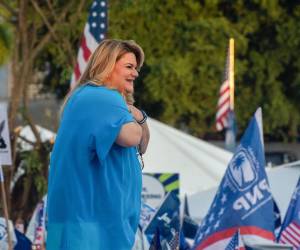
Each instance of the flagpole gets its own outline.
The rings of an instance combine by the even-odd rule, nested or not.
[[[3,204],[4,215],[6,223],[7,228],[8,244],[8,249],[11,250],[12,250],[12,245],[10,231],[9,219],[8,213],[8,209],[6,200],[6,196],[4,182],[4,178],[2,166],[1,161],[0,162],[0,175],[1,189]]]
[[[229,43],[229,77],[230,95],[230,108],[233,112],[234,108],[234,39],[232,38],[230,38]]]
[[[226,149],[232,152],[234,152],[236,147],[236,127],[234,111],[234,39],[230,38],[229,42],[228,61],[228,74],[229,94],[230,98],[229,103],[229,112],[227,116],[227,124],[225,138],[225,145]]]

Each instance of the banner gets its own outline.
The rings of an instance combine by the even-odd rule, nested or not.
[[[178,196],[179,194],[179,174],[177,173],[144,173],[143,176],[143,184],[142,197],[143,203],[144,203],[150,206],[155,209],[161,204],[164,199],[166,194],[171,191]]]
[[[2,102],[1,104],[0,102],[0,165],[10,165],[12,164],[11,153],[10,141],[9,134],[8,122],[7,111],[7,104]]]

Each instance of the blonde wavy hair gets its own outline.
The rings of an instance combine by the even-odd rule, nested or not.
[[[88,62],[85,70],[78,81],[71,90],[70,90],[65,99],[62,106],[61,111],[63,110],[65,105],[72,94],[79,86],[84,85],[88,83],[92,83],[100,86],[105,85],[105,81],[109,76],[113,70],[117,61],[126,53],[132,53],[135,55],[137,63],[137,71],[142,67],[144,60],[144,53],[142,49],[135,41],[131,40],[105,39],[98,46],[94,52],[91,56]],[[133,104],[134,100],[132,95],[126,95],[124,97],[128,103]],[[123,95],[125,93],[120,93]]]

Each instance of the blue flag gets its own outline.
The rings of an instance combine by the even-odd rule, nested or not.
[[[244,239],[248,239],[249,241],[274,240],[274,226],[273,201],[269,186],[265,169],[265,164],[263,138],[262,126],[261,109],[258,109],[249,124],[233,157],[230,162],[218,189],[217,193],[207,214],[199,227],[195,240],[194,248],[198,250],[203,249],[211,250],[212,249],[225,249],[230,239],[239,227],[241,235],[245,235]]]
[[[279,236],[279,242],[281,243],[293,245],[294,249],[300,249],[300,177],[297,184],[297,185],[293,194],[286,214],[283,222],[281,232]]]
[[[185,195],[184,201],[182,225],[181,230],[182,234],[187,238],[194,239],[198,228],[198,225],[190,216],[189,208],[188,203],[187,196]]]
[[[274,218],[275,236],[277,237],[279,234],[281,227],[281,214],[278,206],[274,198],[273,197],[274,207]]]
[[[166,243],[170,249],[176,249],[179,244],[179,231],[180,227],[179,214],[179,210],[180,202],[177,196],[174,192],[169,192],[166,196],[160,207],[158,209],[145,229],[145,234],[150,235],[154,235],[158,227],[160,233],[161,241]]]
[[[184,235],[182,231],[180,231],[179,242],[179,250],[190,250],[191,248],[187,241],[186,240]]]
[[[190,216],[189,208],[187,196],[185,193],[184,202],[184,209],[183,214],[189,216]]]
[[[178,198],[173,192],[169,192],[166,196],[164,200],[158,209],[145,229],[145,234],[155,234],[157,228],[158,228],[161,234],[162,235],[163,235],[164,229],[170,227],[171,222],[175,216],[176,217],[179,213],[179,210],[180,202]]]
[[[151,242],[151,244],[149,250],[162,250],[162,247],[160,241],[160,235],[158,227],[153,238]]]
[[[14,250],[31,250],[32,248],[32,244],[30,240],[23,234],[17,230],[13,230],[15,231],[15,234],[17,239],[17,243],[15,247],[14,246]]]
[[[182,223],[182,227],[181,229],[185,237],[190,239],[194,239],[196,235],[198,227],[198,224],[190,217],[185,215],[184,214]]]

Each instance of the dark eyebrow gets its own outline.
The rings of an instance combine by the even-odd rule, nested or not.
[[[132,66],[136,68],[138,67],[131,63],[126,63],[124,64]]]

